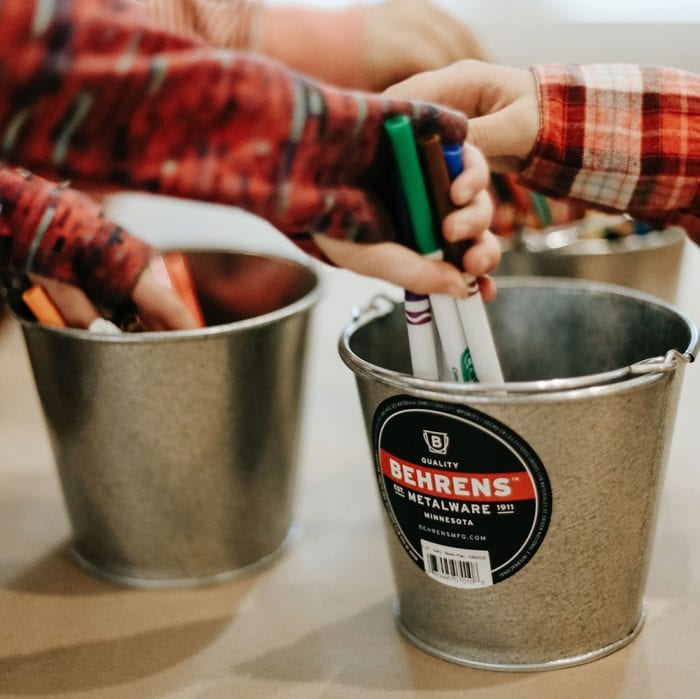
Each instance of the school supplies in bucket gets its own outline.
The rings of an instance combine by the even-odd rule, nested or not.
[[[687,236],[681,228],[674,226],[659,229],[623,214],[613,214],[592,210],[566,199],[554,200],[526,188],[512,175],[492,174],[492,189],[495,208],[491,229],[498,235],[502,250],[502,259],[492,276],[521,276],[525,275],[578,278],[619,284],[655,295],[672,303],[675,299],[679,279],[683,252]]]
[[[527,233],[520,236],[518,245],[514,245],[512,239],[503,238],[502,260],[493,274],[497,277],[526,275],[577,278],[618,284],[652,294],[671,303],[675,300],[680,274],[682,259],[687,236],[681,228],[674,226],[661,230],[647,230],[643,233],[612,236],[592,235],[585,220],[577,220],[565,225]],[[631,226],[636,223],[625,217],[605,218],[608,226]]]
[[[409,345],[413,358],[414,372],[425,378],[438,378],[436,371],[438,363],[431,356],[438,353],[437,345],[431,352],[428,319],[434,320],[441,350],[447,365],[449,376],[456,382],[479,380],[499,384],[502,380],[498,359],[476,280],[469,279],[471,296],[467,299],[455,299],[443,294],[431,294],[427,297],[408,293],[406,300],[408,305],[406,317],[409,329]],[[409,118],[402,115],[386,120],[385,124],[394,156],[411,227],[411,236],[419,253],[430,259],[444,260],[444,254],[438,241],[442,218],[446,215],[450,177],[439,140],[426,138],[420,144],[425,164],[422,169]],[[431,209],[426,180],[430,186],[437,223]],[[413,316],[419,303],[427,312],[421,311],[419,323]],[[461,163],[453,174],[453,178],[461,168]]]

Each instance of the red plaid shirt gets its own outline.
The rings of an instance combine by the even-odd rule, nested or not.
[[[700,244],[700,76],[671,68],[616,64],[598,64],[585,66],[547,65],[532,67],[540,91],[541,125],[538,141],[522,177],[526,184],[551,195],[563,195],[613,211],[623,211],[654,224],[676,223],[684,227],[694,240]]]
[[[6,162],[76,180],[120,184],[129,187],[238,205],[265,218],[307,250],[314,252],[309,232],[366,241],[392,238],[394,226],[381,202],[387,180],[388,151],[381,146],[384,118],[401,113],[410,115],[417,132],[439,132],[446,142],[461,142],[467,133],[465,117],[437,107],[338,89],[308,80],[275,62],[230,50],[216,49],[191,36],[169,32],[128,0],[0,0],[0,157]],[[80,199],[44,181],[7,170],[0,182],[0,265],[22,271],[31,270],[84,286],[100,299],[121,298],[129,294],[146,259],[147,249],[132,243],[125,233],[106,223]]]

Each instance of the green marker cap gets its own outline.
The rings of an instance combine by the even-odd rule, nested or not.
[[[440,249],[434,234],[432,215],[420,164],[410,119],[404,115],[398,115],[385,121],[384,126],[389,136],[391,143],[414,232],[418,250],[422,255],[430,254]]]

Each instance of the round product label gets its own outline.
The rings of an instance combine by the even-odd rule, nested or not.
[[[373,421],[373,445],[377,478],[384,505],[395,530],[408,554],[427,575],[446,585],[464,588],[477,588],[493,585],[513,575],[531,559],[546,534],[551,514],[552,496],[547,474],[537,455],[523,439],[504,424],[470,407],[424,400],[406,396],[397,396],[384,401],[376,410]]]

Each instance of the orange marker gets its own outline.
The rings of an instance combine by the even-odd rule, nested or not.
[[[528,196],[527,190],[517,181],[517,177],[512,173],[507,173],[502,175],[510,189],[514,201],[517,207],[523,212],[529,211],[532,207],[531,201]]]
[[[38,285],[34,285],[22,293],[22,299],[32,312],[38,321],[44,324],[61,327],[66,327],[66,323],[54,303],[44,289]]]
[[[40,286],[51,300],[63,319],[66,326],[74,328],[88,328],[93,320],[100,317],[99,312],[82,290],[72,285],[41,275],[30,273],[30,278],[34,284]]]
[[[172,284],[173,288],[194,318],[199,327],[205,327],[206,323],[198,300],[195,292],[194,283],[190,267],[186,257],[180,253],[165,253],[162,256],[168,276]]]

